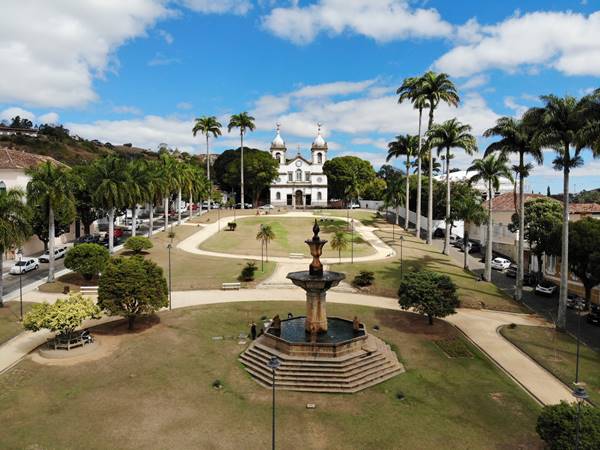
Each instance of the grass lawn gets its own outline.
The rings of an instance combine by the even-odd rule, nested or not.
[[[23,331],[23,327],[19,321],[20,317],[20,301],[10,301],[8,302],[4,302],[4,306],[0,310],[0,345]],[[23,315],[31,308],[32,304],[33,303],[23,302]]]
[[[331,210],[325,209],[323,210],[318,210],[313,213],[315,215],[324,216],[347,217],[353,218],[360,221],[365,225],[370,226],[374,225],[375,221],[377,217],[377,213],[370,211],[363,210],[357,209],[352,210],[342,209],[333,209]]]
[[[102,359],[70,366],[43,366],[27,359],[0,376],[0,439],[4,448],[57,448],[118,449],[141,448],[265,449],[271,446],[271,391],[255,384],[236,359],[244,347],[233,337],[248,330],[249,320],[290,312],[298,314],[304,310],[304,303],[264,303],[254,302],[189,308],[160,313],[160,323],[142,332],[130,334],[106,325],[100,333],[120,334],[117,350]],[[282,391],[277,393],[277,430],[278,448],[293,449],[432,449],[436,448],[485,449],[542,448],[533,428],[540,408],[525,393],[468,343],[472,358],[449,358],[434,342],[440,339],[463,339],[453,327],[439,320],[430,328],[424,318],[401,312],[333,304],[328,306],[330,314],[351,317],[356,314],[371,328],[376,323],[382,328],[377,334],[397,349],[407,372],[370,389],[353,395],[319,394]],[[224,389],[216,390],[211,385],[218,378]],[[306,403],[316,403],[316,409],[306,409]],[[223,340],[212,340],[213,336],[225,336]],[[402,392],[404,400],[396,398]]]
[[[200,216],[195,217],[191,219],[190,223],[208,224],[216,222],[220,218],[231,217],[232,221],[236,218],[242,216],[257,216],[257,209],[243,209],[245,210],[237,209],[238,210],[230,209],[222,209],[220,210],[213,210]],[[285,213],[287,210],[284,208],[280,208],[273,210],[273,213]],[[260,214],[265,214],[262,210]]]
[[[482,306],[482,301],[485,308],[513,312],[528,312],[491,283],[477,281],[477,277],[471,273],[467,272],[449,257],[442,254],[436,249],[411,235],[401,232],[399,227],[395,227],[394,240],[392,238],[392,226],[381,219],[376,219],[374,225],[380,228],[376,233],[382,240],[395,249],[397,253],[395,257],[384,260],[364,263],[333,265],[330,269],[347,273],[347,279],[352,280],[359,271],[366,270],[374,272],[375,276],[375,282],[366,292],[376,295],[392,297],[397,297],[401,272],[400,243],[399,237],[401,233],[404,237],[403,252],[404,271],[420,268],[430,270],[450,276],[456,284],[461,302],[461,306],[478,308]]]
[[[575,379],[576,361],[576,341],[567,333],[558,332],[553,328],[518,325],[514,328],[506,327],[501,328],[501,334],[511,342],[552,373],[568,386],[572,386]],[[600,354],[581,343],[580,350],[580,381],[585,383],[590,399],[596,406],[600,406]]]
[[[304,241],[312,237],[312,228],[315,220],[311,218],[258,216],[238,221],[236,231],[221,230],[199,246],[204,250],[245,255],[260,255],[261,249],[261,243],[255,239],[261,224],[271,225],[276,238],[269,243],[269,255],[276,256],[287,256],[291,253],[301,253],[308,256],[309,252],[308,246]],[[328,221],[320,223],[321,232],[320,236],[324,239],[331,240],[334,232],[339,230],[346,233],[349,242],[351,238],[351,233],[347,231],[347,222],[342,220],[328,219]],[[354,256],[361,256],[374,254],[374,249],[355,232],[354,237]],[[323,257],[337,257],[338,253],[329,244],[324,247]],[[349,245],[346,250],[342,251],[342,257],[350,255],[351,250]]]

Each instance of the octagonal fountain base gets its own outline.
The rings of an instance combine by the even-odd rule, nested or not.
[[[356,331],[352,321],[334,317],[327,317],[328,324],[327,332],[314,335],[305,334],[305,317],[296,317],[291,319],[282,320],[280,329],[269,328],[266,332],[254,341],[249,346],[240,356],[240,360],[253,378],[260,384],[266,387],[272,387],[272,370],[266,365],[272,356],[276,356],[282,364],[276,371],[275,379],[276,389],[301,391],[320,392],[353,393],[384,381],[405,371],[399,362],[395,353],[380,339],[367,333],[363,325]]]

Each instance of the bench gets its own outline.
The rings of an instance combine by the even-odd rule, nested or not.
[[[80,289],[80,293],[83,295],[98,295],[98,286],[81,286]]]
[[[289,258],[298,259],[303,259],[304,257],[305,256],[301,253],[289,253]]]
[[[241,283],[239,282],[232,282],[230,283],[222,283],[222,290],[239,290],[241,287]]]

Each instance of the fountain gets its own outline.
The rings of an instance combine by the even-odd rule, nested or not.
[[[356,317],[352,320],[326,316],[326,292],[337,285],[346,277],[343,273],[324,271],[320,258],[324,245],[328,242],[319,237],[320,228],[315,218],[312,238],[305,241],[309,246],[312,259],[308,271],[291,272],[287,276],[294,284],[306,291],[306,315],[281,320],[276,316],[262,335],[253,342],[240,356],[240,360],[256,381],[266,386],[272,386],[272,374],[266,363],[274,355],[282,362],[275,377],[277,389],[324,392],[355,392],[388,379],[404,371],[395,354],[383,341],[367,333],[365,326]]]

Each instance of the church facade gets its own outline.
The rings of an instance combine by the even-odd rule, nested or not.
[[[317,135],[311,146],[311,155],[309,160],[302,156],[299,149],[296,155],[288,157],[286,145],[280,134],[280,125],[277,123],[277,132],[270,149],[271,154],[279,163],[279,175],[270,188],[270,203],[276,207],[286,206],[298,209],[314,207],[326,207],[328,203],[327,176],[323,173],[323,166],[327,157],[327,144],[321,134],[321,127],[319,123]]]

